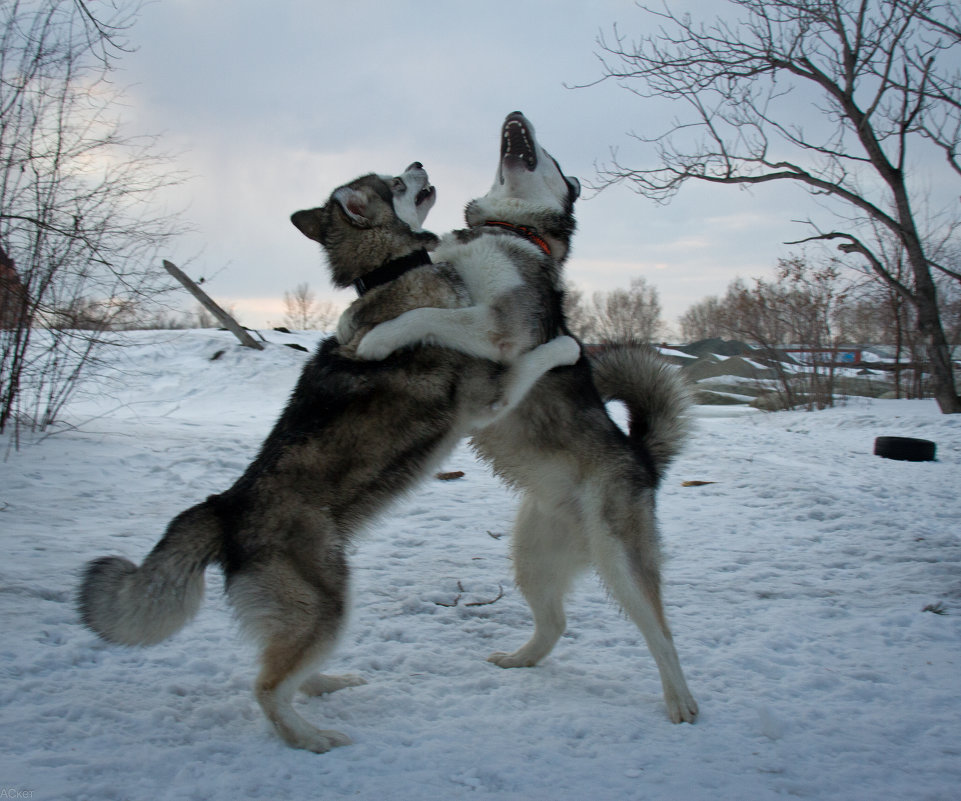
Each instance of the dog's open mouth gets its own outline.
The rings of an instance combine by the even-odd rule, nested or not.
[[[537,156],[534,136],[528,122],[520,112],[514,112],[507,117],[502,129],[501,154],[502,162],[519,162],[529,171],[535,170],[537,166]]]
[[[419,206],[425,202],[429,201],[435,195],[435,188],[431,185],[428,184],[418,192],[415,198],[415,205]]]

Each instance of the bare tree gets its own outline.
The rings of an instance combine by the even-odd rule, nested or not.
[[[570,331],[581,341],[589,341],[593,335],[592,331],[593,321],[582,290],[574,285],[567,285],[564,290],[563,303],[564,316]]]
[[[925,231],[917,211],[925,155],[945,158],[951,169],[943,174],[961,176],[961,72],[957,68],[961,42],[961,21],[957,6],[943,0],[730,0],[745,16],[736,22],[695,23],[689,16],[646,9],[660,24],[658,32],[630,44],[615,28],[613,41],[599,40],[605,79],[614,79],[642,97],[667,98],[683,113],[664,134],[637,138],[655,146],[658,167],[634,169],[615,159],[600,175],[603,183],[626,181],[641,194],[666,203],[688,181],[748,185],[787,180],[832,203],[829,210],[847,231],[816,227],[816,238],[841,240],[842,251],[862,257],[870,270],[914,307],[933,378],[933,393],[943,413],[961,413],[948,345],[940,318],[935,272],[960,278],[958,269],[937,260],[931,243],[943,238],[939,231]],[[884,261],[861,234],[868,220],[888,231],[903,249],[909,273],[900,281],[885,268]]]
[[[851,299],[840,308],[836,316],[838,336],[841,342],[851,345],[870,345],[893,344],[894,340],[890,333],[892,329],[888,304],[888,298],[882,287],[873,284],[868,287],[858,287],[852,295]]]
[[[781,294],[781,300],[791,337],[794,342],[805,347],[811,355],[807,380],[808,404],[822,408],[833,405],[834,400],[837,351],[840,341],[837,330],[837,318],[847,299],[847,288],[840,283],[838,270],[833,263],[814,269],[801,256],[779,260],[778,277],[780,286],[785,287]]]
[[[754,285],[749,287],[744,281],[736,280],[730,285],[720,309],[720,323],[729,335],[757,346],[772,357],[768,361],[777,376],[777,394],[780,408],[792,408],[799,403],[799,397],[793,373],[776,354],[778,347],[791,339],[786,311],[790,304],[787,297],[789,291],[784,286],[761,279],[754,279]]]
[[[661,308],[657,289],[640,277],[632,278],[628,289],[616,289],[604,294],[595,294],[593,301],[597,331],[600,340],[607,343],[639,342],[646,343],[654,342],[662,330]]]
[[[291,328],[302,330],[318,329],[329,330],[335,323],[339,315],[337,308],[330,301],[319,302],[306,281],[297,285],[292,292],[284,291],[284,298],[285,310],[284,321],[285,325]]]
[[[576,289],[572,295],[569,289],[565,309],[572,316],[568,318],[573,332],[583,340],[607,344],[635,342],[649,343],[655,340],[662,330],[661,308],[657,290],[640,277],[632,279],[628,289],[616,289],[609,292],[595,292],[589,302],[583,301],[581,293]]]
[[[836,317],[840,338],[852,344],[879,344],[893,348],[893,367],[894,389],[896,397],[923,397],[924,353],[915,319],[916,309],[890,284],[873,281],[859,284],[851,294],[849,301],[840,308]],[[882,247],[879,251],[885,260],[885,268],[901,283],[908,269],[900,247],[890,250]],[[910,372],[914,376],[906,389],[903,384],[903,377]],[[942,301],[941,305],[946,311],[951,308]],[[950,293],[942,298],[950,298]]]
[[[942,305],[942,318],[949,341],[956,348],[961,342],[961,287],[956,284],[943,286],[944,301]]]
[[[740,279],[733,281],[722,298],[713,297],[692,306],[681,318],[684,330],[695,333],[697,338],[728,336],[743,340],[762,349],[763,359],[777,374],[779,405],[787,409],[805,402],[809,408],[823,408],[833,403],[835,371],[835,352],[839,344],[839,322],[842,309],[847,308],[850,286],[842,281],[837,266],[830,262],[814,268],[802,255],[779,260],[774,281],[757,278],[750,284]],[[780,350],[790,344],[802,346],[812,357],[804,372],[798,373],[786,365]]]
[[[204,329],[215,328],[220,324],[215,317],[201,304],[197,304],[194,308],[193,312],[184,312],[183,316],[184,320],[184,327]],[[234,310],[232,306],[227,306],[226,311],[233,316]]]
[[[157,249],[178,233],[176,218],[152,206],[157,191],[180,179],[167,169],[168,160],[157,152],[155,139],[124,136],[114,115],[117,92],[106,79],[115,59],[127,47],[123,38],[137,14],[138,4],[99,4],[94,10],[81,0],[12,1],[0,6],[0,243],[4,256],[4,325],[0,333],[0,432],[13,420],[43,429],[56,417],[105,331],[129,317],[132,309],[168,282],[157,266]]]
[[[693,342],[720,337],[725,333],[721,320],[722,307],[720,299],[715,296],[709,296],[689,307],[679,318],[679,323],[682,341]]]

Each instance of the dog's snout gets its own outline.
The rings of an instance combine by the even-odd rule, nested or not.
[[[408,168],[408,170],[419,170],[423,169],[422,163],[418,161],[414,161]]]

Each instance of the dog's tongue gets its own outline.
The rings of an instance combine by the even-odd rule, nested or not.
[[[538,163],[531,133],[521,118],[509,117],[503,127],[501,153],[503,161],[518,162],[529,170],[534,170]]]

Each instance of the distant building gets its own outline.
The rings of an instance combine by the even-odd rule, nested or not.
[[[817,348],[798,346],[786,346],[782,351],[800,364],[811,365],[815,364],[840,367],[860,366],[862,362],[862,349],[853,347]]]
[[[9,257],[4,249],[0,245],[0,328],[14,328],[18,326],[22,311],[25,289],[16,270],[13,260]]]

